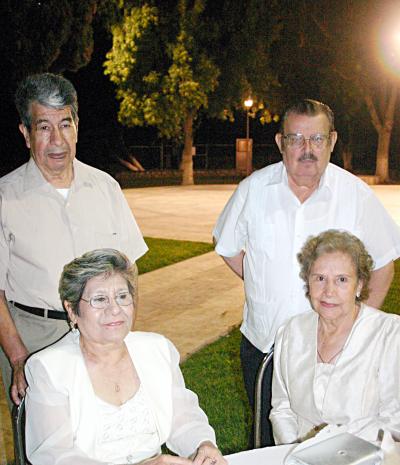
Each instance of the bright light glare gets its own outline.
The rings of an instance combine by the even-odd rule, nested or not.
[[[381,59],[385,66],[386,70],[398,76],[400,75],[400,25],[395,25],[397,27],[389,28],[381,34],[379,47],[380,51],[379,55]]]
[[[248,97],[244,102],[245,107],[247,108],[251,108],[253,105],[253,101],[251,97]]]

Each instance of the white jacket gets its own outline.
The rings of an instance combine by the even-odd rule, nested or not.
[[[29,460],[35,465],[98,465],[106,463],[96,454],[97,410],[95,396],[79,345],[79,332],[74,334],[70,332],[55,344],[31,356],[26,365],[26,375],[29,386],[26,397],[26,447]],[[215,435],[204,412],[199,408],[197,396],[186,388],[179,366],[179,354],[170,341],[158,334],[141,332],[130,332],[124,340],[143,387],[151,403],[150,407],[155,418],[160,439],[160,445],[165,442],[171,450],[182,456],[189,456],[203,440],[209,440],[215,443]]]
[[[375,432],[382,424],[393,430],[400,431],[400,317],[363,305],[345,344],[343,352],[338,358],[329,380],[321,411],[315,405],[314,394],[315,370],[317,362],[317,336],[318,314],[311,312],[295,316],[279,329],[275,345],[271,419],[276,444],[291,443],[303,438],[313,427],[326,423],[330,425],[347,425],[350,432],[363,420],[369,420],[376,425]]]

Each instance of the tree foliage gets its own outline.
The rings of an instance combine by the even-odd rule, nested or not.
[[[192,0],[160,1],[118,1],[121,13],[120,21],[112,27],[113,44],[105,63],[105,72],[115,84],[120,105],[119,118],[122,123],[131,126],[149,125],[156,126],[164,137],[179,139],[184,142],[182,159],[183,183],[188,184],[193,183],[192,149],[193,141],[193,122],[203,113],[224,118],[232,117],[232,109],[241,106],[245,96],[251,93],[260,95],[260,105],[272,81],[268,66],[268,52],[272,34],[261,29],[260,15],[252,17],[264,2],[253,0],[248,2]]]
[[[167,38],[167,42],[161,43],[161,37],[157,38],[160,30],[161,36],[166,34],[162,29],[160,10],[154,6],[147,4],[126,10],[122,22],[112,27],[113,39],[113,48],[107,55],[105,65],[106,73],[117,86],[117,97],[121,102],[119,115],[121,122],[129,126],[136,126],[146,124],[158,127],[162,135],[169,137],[182,137],[182,128],[188,114],[195,112],[201,107],[207,107],[209,93],[216,89],[218,70],[212,61],[195,41],[192,31],[193,24],[198,23],[202,9],[198,0],[190,11],[182,0],[179,3],[179,26],[174,37]]]
[[[372,0],[339,0],[335,3],[325,0],[310,3],[304,0],[299,0],[294,3],[287,1],[281,3],[287,19],[285,22],[284,39],[277,44],[275,65],[279,71],[279,78],[288,95],[295,93],[305,96],[315,95],[344,107],[342,128],[347,142],[351,144],[361,113],[369,116],[370,121],[378,136],[376,174],[385,182],[389,176],[388,166],[390,136],[393,126],[395,105],[399,86],[399,76],[394,73],[395,66],[393,45],[388,43],[388,32],[393,29],[392,19],[400,16],[399,3],[391,0],[379,2]]]
[[[93,49],[93,22],[99,8],[107,8],[107,0],[1,0],[0,5],[0,15],[2,27],[0,29],[0,52],[2,59],[2,65],[0,71],[0,78],[2,82],[0,93],[2,104],[0,111],[2,120],[9,126],[8,130],[3,132],[0,146],[5,158],[13,167],[21,162],[21,155],[26,153],[18,142],[20,137],[16,130],[17,124],[10,115],[15,115],[13,96],[18,82],[28,74],[48,71],[59,73],[67,71],[75,71],[84,66],[90,61]]]
[[[30,73],[46,71],[63,72],[67,70],[75,71],[89,61],[93,48],[93,40],[92,21],[101,0],[5,0],[0,7],[4,24],[1,45],[2,56],[16,80]]]

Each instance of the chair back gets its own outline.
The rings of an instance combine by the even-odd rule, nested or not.
[[[254,409],[254,448],[261,448],[261,419],[263,414],[262,409],[262,397],[263,393],[262,391],[264,375],[268,366],[273,362],[273,347],[270,351],[265,355],[261,363],[257,373],[255,386]]]
[[[12,423],[13,431],[14,445],[15,465],[25,465],[28,463],[26,459],[25,448],[25,430],[24,432],[25,424],[25,398],[23,398],[18,406],[14,404],[12,411]]]

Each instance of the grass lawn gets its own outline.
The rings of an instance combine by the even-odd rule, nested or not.
[[[241,371],[239,355],[240,333],[237,328],[231,333],[193,355],[183,364],[182,368],[187,386],[197,394],[202,407],[208,415],[210,423],[214,428],[216,432],[218,444],[224,455],[247,449],[251,415],[241,376]],[[387,312],[400,314],[400,260],[396,260],[395,265],[395,277],[384,303],[382,309]]]
[[[149,251],[137,261],[139,272],[141,274],[175,263],[212,251],[214,247],[211,243],[188,241],[184,241],[168,239],[164,239],[145,237],[145,240],[149,248]]]

